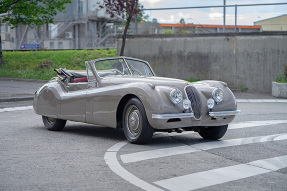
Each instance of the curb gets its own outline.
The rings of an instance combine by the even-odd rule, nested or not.
[[[34,97],[17,97],[13,98],[2,98],[1,97],[0,102],[12,102],[23,101],[34,100]]]
[[[30,79],[26,79],[12,78],[0,77],[0,80],[7,81],[19,81],[30,82],[45,83],[49,82],[49,80],[44,80]]]

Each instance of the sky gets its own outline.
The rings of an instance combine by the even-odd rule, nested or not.
[[[186,23],[201,24],[210,24],[223,25],[223,8],[205,8],[203,9],[190,9],[176,10],[154,11],[145,11],[145,15],[149,15],[150,20],[156,18],[159,23],[179,23],[180,18],[184,18]],[[260,6],[242,7],[237,7],[237,25],[253,25],[255,21],[258,21],[282,15],[287,14],[287,4],[285,5]],[[224,0],[138,0],[146,9],[151,8],[159,8],[182,7],[214,6],[223,5]],[[226,0],[226,5],[254,4],[273,3],[287,3],[287,0],[253,0],[249,1],[245,0]],[[235,7],[231,7],[226,9],[226,25],[235,25]]]

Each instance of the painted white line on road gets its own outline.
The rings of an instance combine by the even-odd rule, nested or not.
[[[197,189],[220,184],[224,183],[254,176],[274,171],[287,167],[287,155],[283,156],[254,161],[246,164],[241,164],[233,166],[226,167],[200,172],[178,177],[168,179],[154,182],[156,184],[168,190],[175,191],[179,190],[184,191],[194,190]]]
[[[228,129],[237,129],[250,127],[263,126],[270,125],[274,125],[278,124],[287,123],[287,120],[266,120],[262,121],[250,121],[242,122],[232,123],[230,124]]]
[[[238,122],[234,122],[230,123],[228,129],[237,129],[250,127],[265,126],[270,125],[274,125],[278,124],[287,123],[287,120],[267,120],[263,121],[254,121]],[[161,138],[171,136],[169,137],[175,136],[179,136],[183,135],[194,134],[198,132],[186,131],[185,132],[179,133],[174,132],[170,133],[158,133],[153,136],[153,138]]]
[[[267,103],[287,103],[287,99],[237,99],[235,100],[239,103],[264,103],[262,102]]]
[[[273,135],[264,136],[252,137],[235,139],[218,141],[213,141],[202,143],[195,144],[190,146],[184,145],[185,146],[180,146],[168,148],[145,151],[128,154],[121,155],[121,160],[125,163],[137,162],[140,161],[164,157],[190,153],[195,152],[208,150],[226,147],[239,146],[249,144],[268,142],[272,141],[287,140],[287,134],[275,134]]]
[[[127,141],[123,141],[116,144],[109,148],[105,154],[105,161],[106,163],[112,171],[125,180],[138,187],[144,190],[160,190],[159,188],[145,181],[140,179],[122,167],[120,163],[117,158],[117,152],[128,143]],[[257,142],[269,140],[273,139],[273,141],[284,140],[286,140],[287,135],[280,135],[276,136],[278,135],[262,136],[261,138],[257,137],[258,138],[250,138],[248,139],[250,140],[245,139],[245,145],[248,141],[251,143],[252,139],[255,141],[254,139],[257,139]],[[234,127],[231,126],[232,129],[243,128],[255,126],[264,125],[265,124],[260,124],[264,121],[250,121],[252,122],[248,122],[234,123]],[[269,125],[271,124],[286,123],[287,121],[287,120],[269,120],[264,123]],[[211,148],[212,146],[205,145],[205,147],[202,143],[201,147],[197,148],[192,148],[195,150],[199,150],[204,148]],[[253,165],[261,166],[262,164],[266,166],[266,162],[257,162]],[[159,134],[154,137],[160,137],[167,134]],[[172,134],[172,136],[179,135],[181,134]],[[227,144],[224,146],[228,145],[231,145],[231,143]],[[183,134],[186,134],[191,132],[187,132]],[[239,142],[237,138],[237,145],[238,143]],[[190,147],[189,147],[189,153],[190,151]],[[241,140],[241,142],[244,142],[244,141]],[[215,141],[218,142],[222,142],[220,141]]]
[[[266,169],[273,171],[276,171],[287,167],[287,155],[283,156],[277,157],[261,160],[259,160],[248,163],[249,164],[253,166],[254,166]]]
[[[4,108],[0,109],[0,113],[3,112],[15,111],[28,110],[33,109],[33,106],[24,106],[20,107],[16,107]]]
[[[106,163],[112,171],[125,180],[136,186],[143,189],[143,190],[162,191],[164,191],[163,190],[159,188],[140,179],[129,172],[121,166],[117,159],[117,151],[128,143],[127,141],[123,141],[116,144],[109,148],[105,154],[104,158]]]

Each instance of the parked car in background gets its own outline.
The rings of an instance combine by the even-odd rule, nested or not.
[[[69,71],[65,69],[56,69],[58,76],[54,78],[46,84],[39,88],[35,95],[33,106],[34,110],[37,114],[41,115],[45,126],[48,130],[57,131],[63,129],[67,120],[100,125],[115,128],[123,128],[126,138],[132,143],[143,144],[148,142],[156,131],[169,132],[196,131],[205,139],[220,139],[226,132],[229,124],[239,112],[235,98],[231,90],[227,87],[227,83],[218,81],[202,81],[191,83],[183,80],[161,77],[157,77],[148,62],[138,59],[126,57],[115,57],[113,58],[108,58],[86,61],[86,71]]]

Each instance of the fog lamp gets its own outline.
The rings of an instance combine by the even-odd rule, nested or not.
[[[188,109],[191,107],[191,103],[190,100],[186,99],[184,99],[183,102],[183,108],[187,110]]]
[[[210,98],[207,100],[207,105],[208,109],[212,109],[214,107],[215,103],[214,99]]]

